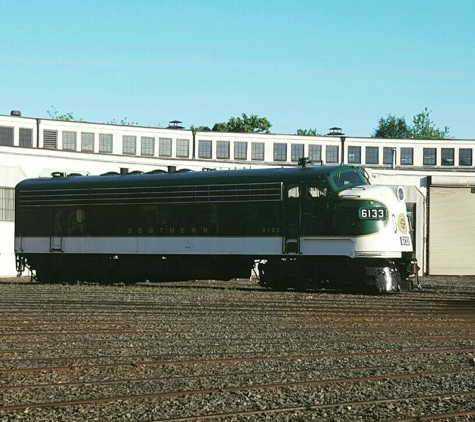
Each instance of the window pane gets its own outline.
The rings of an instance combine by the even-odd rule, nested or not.
[[[442,148],[441,151],[441,164],[444,166],[453,166],[454,164],[454,149],[452,148]]]
[[[4,126],[0,127],[0,145],[7,146],[12,146],[14,145],[13,134],[13,127],[2,127]]]
[[[468,149],[462,148],[459,151],[459,165],[462,166],[471,166],[472,164],[472,149]]]
[[[348,162],[357,164],[361,163],[361,147],[357,146],[349,146],[348,149]]]
[[[32,147],[32,129],[22,128],[20,128],[19,133],[19,146],[22,147]]]
[[[14,221],[14,194],[15,190],[12,188],[0,188],[0,221]]]
[[[388,147],[384,147],[383,150],[383,164],[387,164],[392,165],[393,163],[393,148]],[[396,154],[396,152],[394,149],[394,154]]]
[[[401,148],[401,165],[413,165],[413,148]]]
[[[251,144],[251,159],[254,160],[264,160],[264,143],[258,143],[254,142],[252,143]]]
[[[189,156],[189,140],[187,139],[177,139],[176,154],[177,157],[184,157],[188,158]]]
[[[437,163],[436,148],[424,148],[423,151],[423,165],[436,165]]]
[[[322,161],[321,151],[322,149],[321,145],[309,145],[309,159],[315,161],[313,162],[317,162]]]
[[[283,143],[275,143],[274,146],[274,161],[286,161],[287,159],[287,144]]]
[[[207,158],[211,159],[212,157],[212,141],[208,140],[201,140],[199,141],[198,150],[198,157],[201,158]]]
[[[76,151],[76,132],[63,131],[62,138],[63,136],[63,150],[71,150]]]
[[[236,141],[234,144],[234,158],[237,159],[241,159],[246,160],[247,158],[247,142]]]
[[[216,158],[221,159],[229,159],[230,157],[230,142],[228,141],[217,141],[216,150]]]
[[[113,135],[111,134],[99,134],[99,152],[106,153],[112,153],[113,149]]]
[[[338,156],[339,148],[340,147],[331,145],[326,147],[326,162],[329,163],[338,163]]]
[[[123,154],[128,154],[135,155],[136,153],[136,136],[132,136],[124,135],[123,138]]]
[[[379,147],[366,147],[366,164],[379,164]]]
[[[145,155],[152,156],[154,155],[154,140],[156,140],[152,137],[141,137],[141,155]]]
[[[159,156],[163,156],[170,157],[172,156],[172,139],[170,138],[159,138]]]
[[[87,152],[93,152],[94,150],[94,133],[81,133],[81,150]]]
[[[298,161],[299,159],[304,157],[304,145],[302,144],[291,144],[291,161]]]

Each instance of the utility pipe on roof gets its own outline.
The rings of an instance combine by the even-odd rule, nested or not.
[[[346,137],[342,136],[340,137],[341,143],[341,157],[340,164],[344,164],[345,160],[345,143]]]

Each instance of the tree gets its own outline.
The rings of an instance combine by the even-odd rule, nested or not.
[[[199,131],[208,132],[212,130],[207,126],[197,126],[191,125],[190,128],[190,130],[195,131]]]
[[[430,120],[430,112],[425,108],[422,112],[413,117],[413,124],[412,126],[407,123],[404,116],[399,118],[389,114],[386,119],[382,118],[379,121],[378,127],[372,135],[375,138],[411,139],[448,139],[452,138],[449,133],[450,129],[447,125],[442,129],[436,128],[434,122]]]
[[[217,123],[213,126],[212,131],[225,132],[266,133],[270,133],[270,127],[273,125],[265,118],[260,118],[256,115],[247,116],[244,112],[241,117],[231,117],[227,122]]]
[[[411,131],[410,127],[406,122],[404,117],[398,118],[392,115],[388,115],[386,119],[382,118],[379,121],[378,127],[373,134],[372,137],[377,138],[386,138],[405,139],[409,139],[411,136]]]
[[[314,129],[298,129],[296,134],[302,136],[323,136],[319,133],[318,133],[316,128]]]
[[[84,121],[81,119],[76,119],[73,114],[74,113],[70,112],[65,114],[59,114],[59,113],[55,107],[52,104],[50,108],[47,112],[47,113],[51,119],[55,120],[68,121]]]
[[[454,138],[450,134],[450,128],[446,126],[442,129],[436,128],[434,122],[430,120],[429,116],[430,112],[425,108],[422,112],[414,116],[413,120],[412,133],[412,138],[417,139],[447,139]]]

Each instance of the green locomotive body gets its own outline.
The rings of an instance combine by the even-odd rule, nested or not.
[[[352,166],[310,166],[306,167],[193,172],[189,171],[92,176],[80,176],[56,174],[50,178],[27,179],[16,186],[15,249],[19,273],[28,266],[41,281],[80,280],[103,282],[132,282],[148,280],[184,280],[202,278],[227,279],[250,276],[251,270],[259,262],[261,284],[274,288],[293,288],[319,287],[323,281],[337,288],[360,288],[377,283],[371,268],[403,268],[411,259],[412,246],[404,204],[390,188],[370,185],[361,170]]]

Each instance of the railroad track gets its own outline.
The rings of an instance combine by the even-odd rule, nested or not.
[[[192,289],[181,283],[149,287],[52,286],[33,284],[0,284],[0,420],[95,420],[180,421],[203,420],[359,420],[466,420],[475,414],[475,282],[468,280],[458,285],[442,280],[433,280],[429,291],[385,296],[344,295],[332,292],[318,293],[270,292],[244,281],[225,283],[196,282]]]

